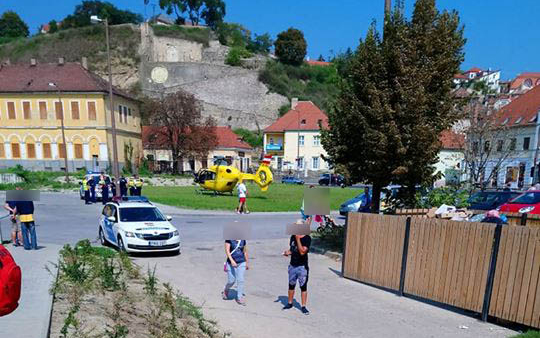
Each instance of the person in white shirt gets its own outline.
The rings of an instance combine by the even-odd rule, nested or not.
[[[240,182],[237,186],[238,195],[239,199],[239,204],[237,208],[236,207],[236,211],[238,214],[242,213],[249,214],[246,203],[246,198],[248,193],[246,185],[242,182]]]

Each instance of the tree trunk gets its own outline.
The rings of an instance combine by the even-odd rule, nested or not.
[[[383,186],[379,183],[374,183],[372,189],[372,194],[371,209],[371,213],[373,213],[378,214],[380,209],[380,199],[382,187]]]
[[[172,150],[172,160],[173,164],[172,173],[174,174],[178,174],[178,160],[179,152],[174,150]]]

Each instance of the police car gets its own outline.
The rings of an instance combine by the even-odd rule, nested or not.
[[[99,186],[100,175],[102,175],[98,172],[87,172],[87,173],[84,178],[88,181],[92,177],[96,185],[95,188],[95,194],[97,202],[102,200],[102,190],[100,184]],[[80,199],[83,200],[84,198],[84,189],[82,181],[78,183],[80,186],[79,191]],[[113,196],[113,194],[111,189],[110,188],[108,192],[110,200]],[[109,180],[111,180],[110,176],[105,174],[105,178],[109,178]]]
[[[171,217],[163,215],[160,210],[143,196],[137,197],[125,197],[119,201],[107,203],[103,208],[99,223],[98,233],[99,239],[102,245],[111,245],[117,247],[120,251],[124,251],[128,253],[141,252],[180,252],[180,238],[178,230],[170,223]]]

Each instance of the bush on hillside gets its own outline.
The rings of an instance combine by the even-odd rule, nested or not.
[[[162,36],[175,38],[187,40],[200,43],[207,47],[209,46],[209,43],[211,34],[211,30],[207,28],[201,27],[184,27],[177,25],[166,26],[162,25],[152,25],[153,31],[156,36]]]
[[[240,136],[243,140],[251,146],[255,148],[258,147],[262,147],[263,143],[263,135],[243,128],[237,128],[232,131],[237,135]]]
[[[226,64],[233,66],[241,66],[241,62],[243,58],[248,58],[252,56],[252,53],[251,53],[244,48],[242,47],[232,47],[229,51],[225,61]]]

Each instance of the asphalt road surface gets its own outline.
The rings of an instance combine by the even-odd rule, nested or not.
[[[340,277],[341,264],[321,255],[309,254],[310,270],[308,307],[312,313],[308,316],[302,315],[295,301],[295,308],[286,311],[280,310],[286,301],[288,259],[280,255],[288,246],[288,238],[284,230],[285,226],[300,217],[299,213],[253,213],[249,215],[238,215],[232,212],[190,211],[162,205],[162,212],[173,217],[172,223],[180,230],[182,252],[179,256],[139,255],[133,258],[145,271],[147,266],[157,266],[157,274],[162,282],[169,282],[196,304],[201,306],[206,316],[217,321],[222,329],[231,333],[234,338],[258,338],[293,337],[298,338],[359,337],[507,337],[517,333],[505,328],[480,322],[475,318],[403,297]],[[38,241],[39,245],[75,243],[79,240],[87,238],[97,242],[97,226],[102,204],[86,206],[76,193],[42,193],[40,201],[35,203]],[[239,306],[233,301],[222,301],[220,294],[227,277],[223,270],[224,256],[222,234],[222,226],[235,220],[252,224],[254,238],[248,242],[251,260],[251,269],[247,271],[245,288],[247,307]],[[4,221],[2,228],[5,235],[8,227]],[[0,202],[6,197],[0,192]]]

